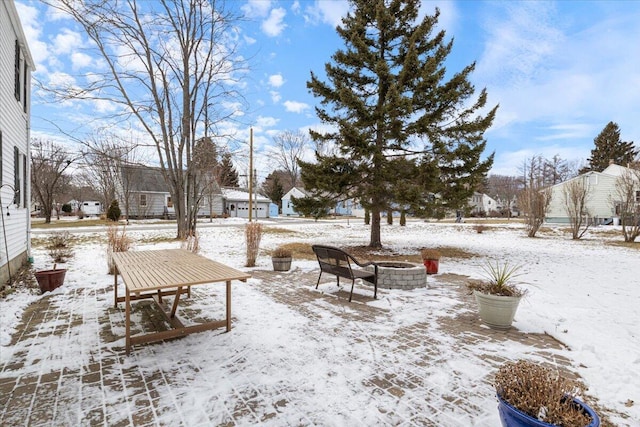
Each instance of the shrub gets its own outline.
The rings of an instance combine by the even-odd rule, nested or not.
[[[283,246],[278,246],[280,247],[275,248],[273,252],[272,253],[272,257],[275,258],[287,258],[292,257],[292,252],[290,249]]]
[[[121,212],[118,201],[117,200],[113,200],[110,205],[107,212],[107,218],[115,222],[119,220],[121,216]]]
[[[246,266],[251,267],[255,266],[255,262],[258,254],[259,248],[262,232],[262,224],[255,222],[249,222],[246,227],[245,233],[247,249],[246,256]]]
[[[422,249],[421,251],[421,255],[423,260],[439,260],[441,256],[441,254],[438,250],[434,249]]]
[[[66,203],[62,205],[61,210],[66,213],[71,213],[72,211],[72,206],[70,204]]]
[[[114,274],[116,270],[115,265],[112,258],[112,254],[116,252],[125,252],[129,250],[132,244],[132,240],[126,234],[126,226],[121,228],[117,225],[110,225],[107,229],[107,238],[108,242],[107,251],[108,274]]]
[[[70,240],[70,234],[67,230],[62,232],[57,232],[52,234],[47,245],[48,253],[55,263],[63,263],[73,256],[73,251],[71,247]]]
[[[563,377],[557,370],[549,368],[523,360],[515,362],[509,362],[501,367],[495,378],[495,387],[499,396],[513,407],[537,419],[549,424],[568,427],[585,426],[591,422],[591,417],[584,413],[572,401],[576,394],[584,391],[584,385],[577,381]]]

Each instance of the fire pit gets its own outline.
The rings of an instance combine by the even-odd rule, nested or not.
[[[425,265],[406,262],[378,262],[378,287],[389,289],[413,289],[427,286],[427,275]],[[367,267],[368,269],[373,270],[373,267]]]

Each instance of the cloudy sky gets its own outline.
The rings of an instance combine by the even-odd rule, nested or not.
[[[455,42],[446,69],[454,73],[475,60],[477,65],[472,80],[477,89],[487,87],[490,105],[500,104],[495,124],[486,134],[488,150],[496,155],[492,173],[517,175],[523,160],[535,155],[551,157],[557,154],[570,161],[584,162],[593,147],[593,140],[610,120],[620,125],[622,140],[640,142],[640,25],[640,2],[632,1],[548,1],[505,2],[501,1],[428,1],[423,3],[423,11],[430,14],[438,6],[441,11],[440,25]],[[253,126],[259,180],[273,169],[261,155],[277,133],[286,130],[303,130],[320,125],[313,108],[317,101],[305,87],[311,71],[319,75],[333,53],[343,46],[334,29],[348,10],[348,3],[340,0],[300,0],[294,1],[227,1],[227,6],[245,18],[240,24],[240,52],[250,59],[251,69],[242,88],[250,107],[241,124],[235,123],[240,139],[248,140],[248,127]],[[101,63],[87,48],[87,38],[71,20],[53,12],[36,0],[15,0],[37,69],[34,77],[43,82],[65,79],[95,70]],[[73,102],[52,104],[44,101],[34,89],[32,113],[32,135],[57,139],[61,137],[57,127],[79,133],[91,131],[83,127],[87,116],[99,117],[105,107],[98,104],[83,105]]]

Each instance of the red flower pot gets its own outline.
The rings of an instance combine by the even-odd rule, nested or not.
[[[439,260],[435,259],[424,259],[423,262],[428,274],[438,274]]]

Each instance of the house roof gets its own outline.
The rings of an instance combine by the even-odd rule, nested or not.
[[[123,186],[130,191],[137,192],[154,192],[169,193],[169,188],[161,171],[159,168],[155,168],[140,166],[123,166],[121,169],[123,182]]]
[[[283,195],[283,199],[287,199],[291,197],[292,196],[296,197],[297,194],[301,194],[306,197],[307,196],[309,196],[309,194],[305,189],[298,187],[293,187]]]
[[[222,191],[223,198],[228,201],[241,202],[249,202],[249,193],[250,192],[235,188],[223,188]],[[253,200],[258,202],[265,203],[270,203],[271,201],[270,199],[265,197],[258,194],[253,194]]]

